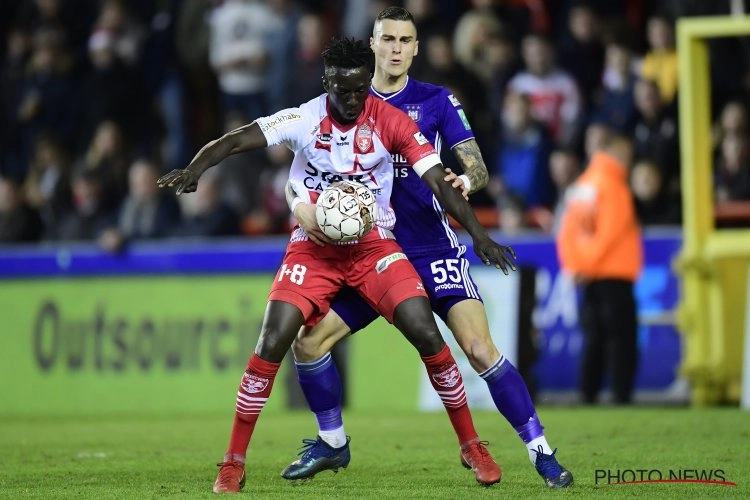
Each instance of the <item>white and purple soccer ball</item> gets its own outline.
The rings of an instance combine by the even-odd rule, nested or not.
[[[316,216],[317,222],[324,234],[332,240],[339,242],[347,242],[356,240],[365,236],[374,227],[375,205],[375,197],[368,187],[360,183],[352,181],[341,181],[328,186],[320,195],[316,204]]]

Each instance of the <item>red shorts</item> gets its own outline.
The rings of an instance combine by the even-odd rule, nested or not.
[[[269,299],[282,301],[295,305],[303,313],[306,326],[314,326],[328,313],[331,301],[344,285],[350,286],[387,320],[392,323],[395,307],[406,299],[417,296],[427,297],[424,287],[416,271],[394,239],[387,237],[376,228],[356,243],[348,245],[328,245],[321,247],[308,240],[289,242],[283,262],[272,285]]]

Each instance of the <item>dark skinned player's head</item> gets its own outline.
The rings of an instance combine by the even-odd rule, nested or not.
[[[323,86],[328,95],[331,115],[338,123],[349,123],[355,121],[363,109],[364,103],[368,95],[374,63],[374,55],[368,44],[363,41],[350,38],[334,38],[327,44],[322,54],[325,69],[323,79]]]

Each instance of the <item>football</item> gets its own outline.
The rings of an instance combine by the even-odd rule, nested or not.
[[[366,235],[374,226],[375,197],[366,185],[352,181],[341,181],[328,186],[320,195],[316,204],[316,217],[318,225],[327,237],[338,242],[347,242],[359,239]]]

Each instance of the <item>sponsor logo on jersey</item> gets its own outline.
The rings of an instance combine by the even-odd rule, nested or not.
[[[241,383],[242,389],[249,393],[257,393],[261,392],[266,389],[269,383],[269,379],[260,377],[246,372],[243,376]]]
[[[302,119],[302,115],[292,112],[281,114],[273,116],[273,119],[269,120],[265,120],[257,122],[262,132],[266,132],[271,129],[281,126],[290,122],[298,121],[298,120]]]
[[[348,137],[347,135],[339,135],[338,141],[336,142],[337,146],[347,146],[350,144],[348,140],[347,141]]]
[[[463,109],[459,109],[457,112],[461,119],[463,123],[466,130],[471,130],[471,127],[465,113]]]
[[[330,143],[333,136],[329,133],[321,133],[317,134],[316,138],[315,149],[321,149],[331,152],[331,147]]]
[[[464,289],[464,285],[459,283],[444,283],[434,287],[434,291],[436,292],[441,290],[460,289]]]
[[[398,252],[387,256],[379,260],[376,264],[376,272],[379,274],[383,272],[393,263],[399,260],[407,259],[406,254]]]
[[[421,146],[426,144],[429,142],[428,141],[421,132],[416,132],[413,136],[418,144]]]
[[[403,107],[409,117],[414,121],[417,122],[421,120],[423,111],[423,107],[422,104],[407,104]]]
[[[356,169],[349,172],[342,172],[338,173],[325,171],[318,168],[308,161],[304,170],[306,176],[302,179],[302,183],[307,190],[311,192],[321,192],[331,184],[345,180],[361,183],[367,185],[372,193],[377,196],[381,194],[382,188],[378,187],[376,182],[371,179],[371,173],[360,168],[361,173],[357,173]]]
[[[454,107],[458,107],[461,105],[458,99],[452,94],[451,93],[448,97],[449,100]]]
[[[358,148],[362,153],[366,153],[371,149],[372,145],[372,130],[368,124],[362,124],[357,130],[355,138],[355,142]]]
[[[437,373],[432,374],[432,378],[439,386],[451,388],[457,385],[461,378],[461,375],[458,368],[456,364],[453,364],[447,368],[447,369]]]

